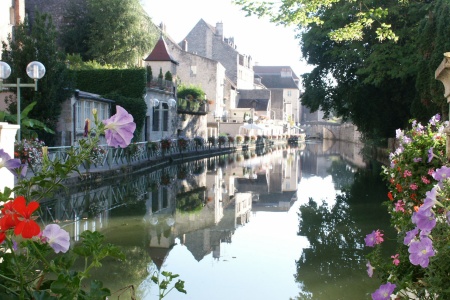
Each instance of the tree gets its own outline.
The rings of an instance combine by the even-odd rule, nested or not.
[[[431,91],[436,95],[442,94],[436,86],[434,72],[440,61],[432,64],[428,62],[428,68],[419,65],[423,60],[423,53],[439,53],[441,61],[443,50],[435,50],[435,45],[446,40],[445,26],[450,14],[445,15],[442,6],[447,5],[446,1],[412,2],[407,5],[399,5],[398,1],[382,0],[374,3],[390,13],[384,17],[397,37],[380,43],[378,29],[370,26],[361,28],[361,33],[357,39],[337,39],[329,34],[339,28],[343,28],[350,22],[359,18],[360,8],[348,1],[333,2],[329,8],[324,8],[318,15],[323,22],[319,25],[312,21],[305,28],[299,20],[298,25],[301,31],[297,37],[301,39],[302,53],[308,63],[315,66],[311,73],[302,75],[305,87],[302,103],[313,111],[321,109],[327,114],[332,114],[353,122],[367,138],[391,137],[395,129],[407,126],[409,118],[415,117],[421,121],[430,117],[442,108],[443,97],[434,97],[433,101],[429,100]],[[419,31],[434,19],[429,17],[435,7],[442,12],[441,31],[436,30],[425,32]],[[420,88],[419,82],[433,83],[432,89]],[[282,16],[296,23],[295,13]],[[424,50],[420,50],[420,38],[429,40],[423,42]],[[372,2],[361,1],[360,5],[369,7]],[[298,0],[290,4],[303,2]],[[419,77],[422,72],[425,76]]]
[[[95,60],[102,64],[108,64],[117,67],[134,67],[151,48],[156,42],[158,36],[158,30],[151,20],[144,12],[138,0],[87,0],[83,1],[73,1],[68,3],[64,16],[66,23],[62,30],[62,46],[67,53],[76,54],[80,54],[84,61],[91,60]]]
[[[232,2],[243,7],[242,10],[246,11],[248,16],[253,15],[260,17],[269,17],[270,21],[274,23],[286,26],[293,25],[306,30],[311,26],[321,26],[328,27],[327,35],[333,40],[337,41],[356,40],[361,40],[365,33],[365,29],[369,28],[373,28],[379,40],[397,40],[397,36],[391,28],[391,24],[384,22],[388,16],[389,9],[383,6],[381,1],[361,1],[357,2],[350,0],[292,0],[270,1],[236,0]],[[346,20],[337,26],[330,27],[326,24],[329,22],[327,15],[343,5],[347,8]],[[408,2],[403,0],[394,1],[399,6]]]
[[[21,99],[22,107],[25,107],[35,101],[37,102],[36,106],[29,113],[29,117],[40,121],[53,131],[56,131],[56,126],[61,110],[61,103],[71,96],[73,82],[64,62],[64,57],[62,53],[58,52],[56,44],[56,32],[51,17],[45,14],[37,13],[34,22],[31,27],[27,23],[21,24],[14,29],[14,39],[8,36],[9,47],[3,42],[2,55],[2,59],[10,65],[12,70],[12,74],[10,78],[20,78],[25,82],[28,77],[26,74],[26,67],[29,62],[36,60],[44,64],[46,71],[45,76],[39,80],[37,92],[29,88],[21,90]],[[39,132],[39,136],[49,145],[54,144],[54,136],[44,132]],[[11,103],[9,107],[10,113],[16,113],[16,103]]]
[[[112,64],[120,66],[135,66],[137,61],[142,58],[143,54],[150,49],[152,38],[148,32],[142,28],[142,22],[143,18],[141,4],[136,0],[87,0],[88,5],[89,15],[93,17],[89,32],[89,49],[88,53],[96,60],[102,63]]]

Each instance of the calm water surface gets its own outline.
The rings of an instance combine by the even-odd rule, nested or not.
[[[113,291],[119,291],[109,299],[130,299],[131,284],[140,299],[158,299],[158,289],[150,279],[155,272],[166,271],[178,274],[185,283],[186,295],[173,290],[165,299],[370,299],[370,295],[379,285],[379,280],[368,278],[365,268],[363,237],[374,229],[380,228],[389,233],[387,212],[381,204],[386,198],[386,189],[379,177],[380,165],[364,162],[354,145],[335,143],[308,143],[295,148],[280,148],[268,154],[242,153],[175,166],[149,174],[145,173],[113,182],[108,186],[92,186],[70,192],[67,202],[50,202],[46,209],[46,218],[64,220],[65,228],[70,231],[75,243],[83,230],[98,230],[105,234],[107,241],[120,246],[127,256],[127,262],[108,260],[100,271],[93,274]]]

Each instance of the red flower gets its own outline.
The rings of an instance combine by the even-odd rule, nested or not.
[[[399,183],[398,185],[397,183],[396,188],[398,192],[402,192],[402,187]]]
[[[392,194],[393,193],[389,191],[388,193],[388,197],[390,200],[391,201],[395,200],[394,199]]]
[[[21,234],[23,238],[32,238],[40,233],[40,228],[38,224],[34,220],[32,214],[39,206],[38,202],[33,201],[26,205],[26,199],[22,196],[18,196],[20,197],[15,198],[12,207],[16,213],[17,223],[14,232],[15,235],[19,235]]]
[[[8,201],[10,202],[5,203],[3,209],[1,210],[2,216],[0,220],[0,227],[2,231],[5,231],[15,226],[17,222],[17,219],[12,206],[13,205],[13,201]]]

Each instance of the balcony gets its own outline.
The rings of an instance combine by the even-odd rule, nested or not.
[[[152,80],[147,82],[147,88],[162,90],[163,90],[170,93],[174,93],[174,88],[175,84],[171,81],[160,79],[154,79]]]
[[[206,101],[200,100],[196,100],[178,99],[177,104],[177,113],[180,114],[201,115],[206,115],[209,111],[209,105]]]

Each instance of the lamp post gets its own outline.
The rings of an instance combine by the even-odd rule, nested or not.
[[[17,133],[17,140],[20,141],[21,139],[21,131],[20,127],[21,119],[21,96],[20,89],[23,87],[34,87],[35,91],[39,90],[36,82],[44,76],[46,71],[44,65],[38,61],[34,61],[29,63],[26,68],[27,75],[34,80],[34,84],[21,83],[21,79],[17,78],[16,84],[4,84],[3,80],[8,78],[11,73],[11,67],[6,63],[0,60],[0,92],[4,88],[13,87],[17,88],[17,123],[19,126]]]

